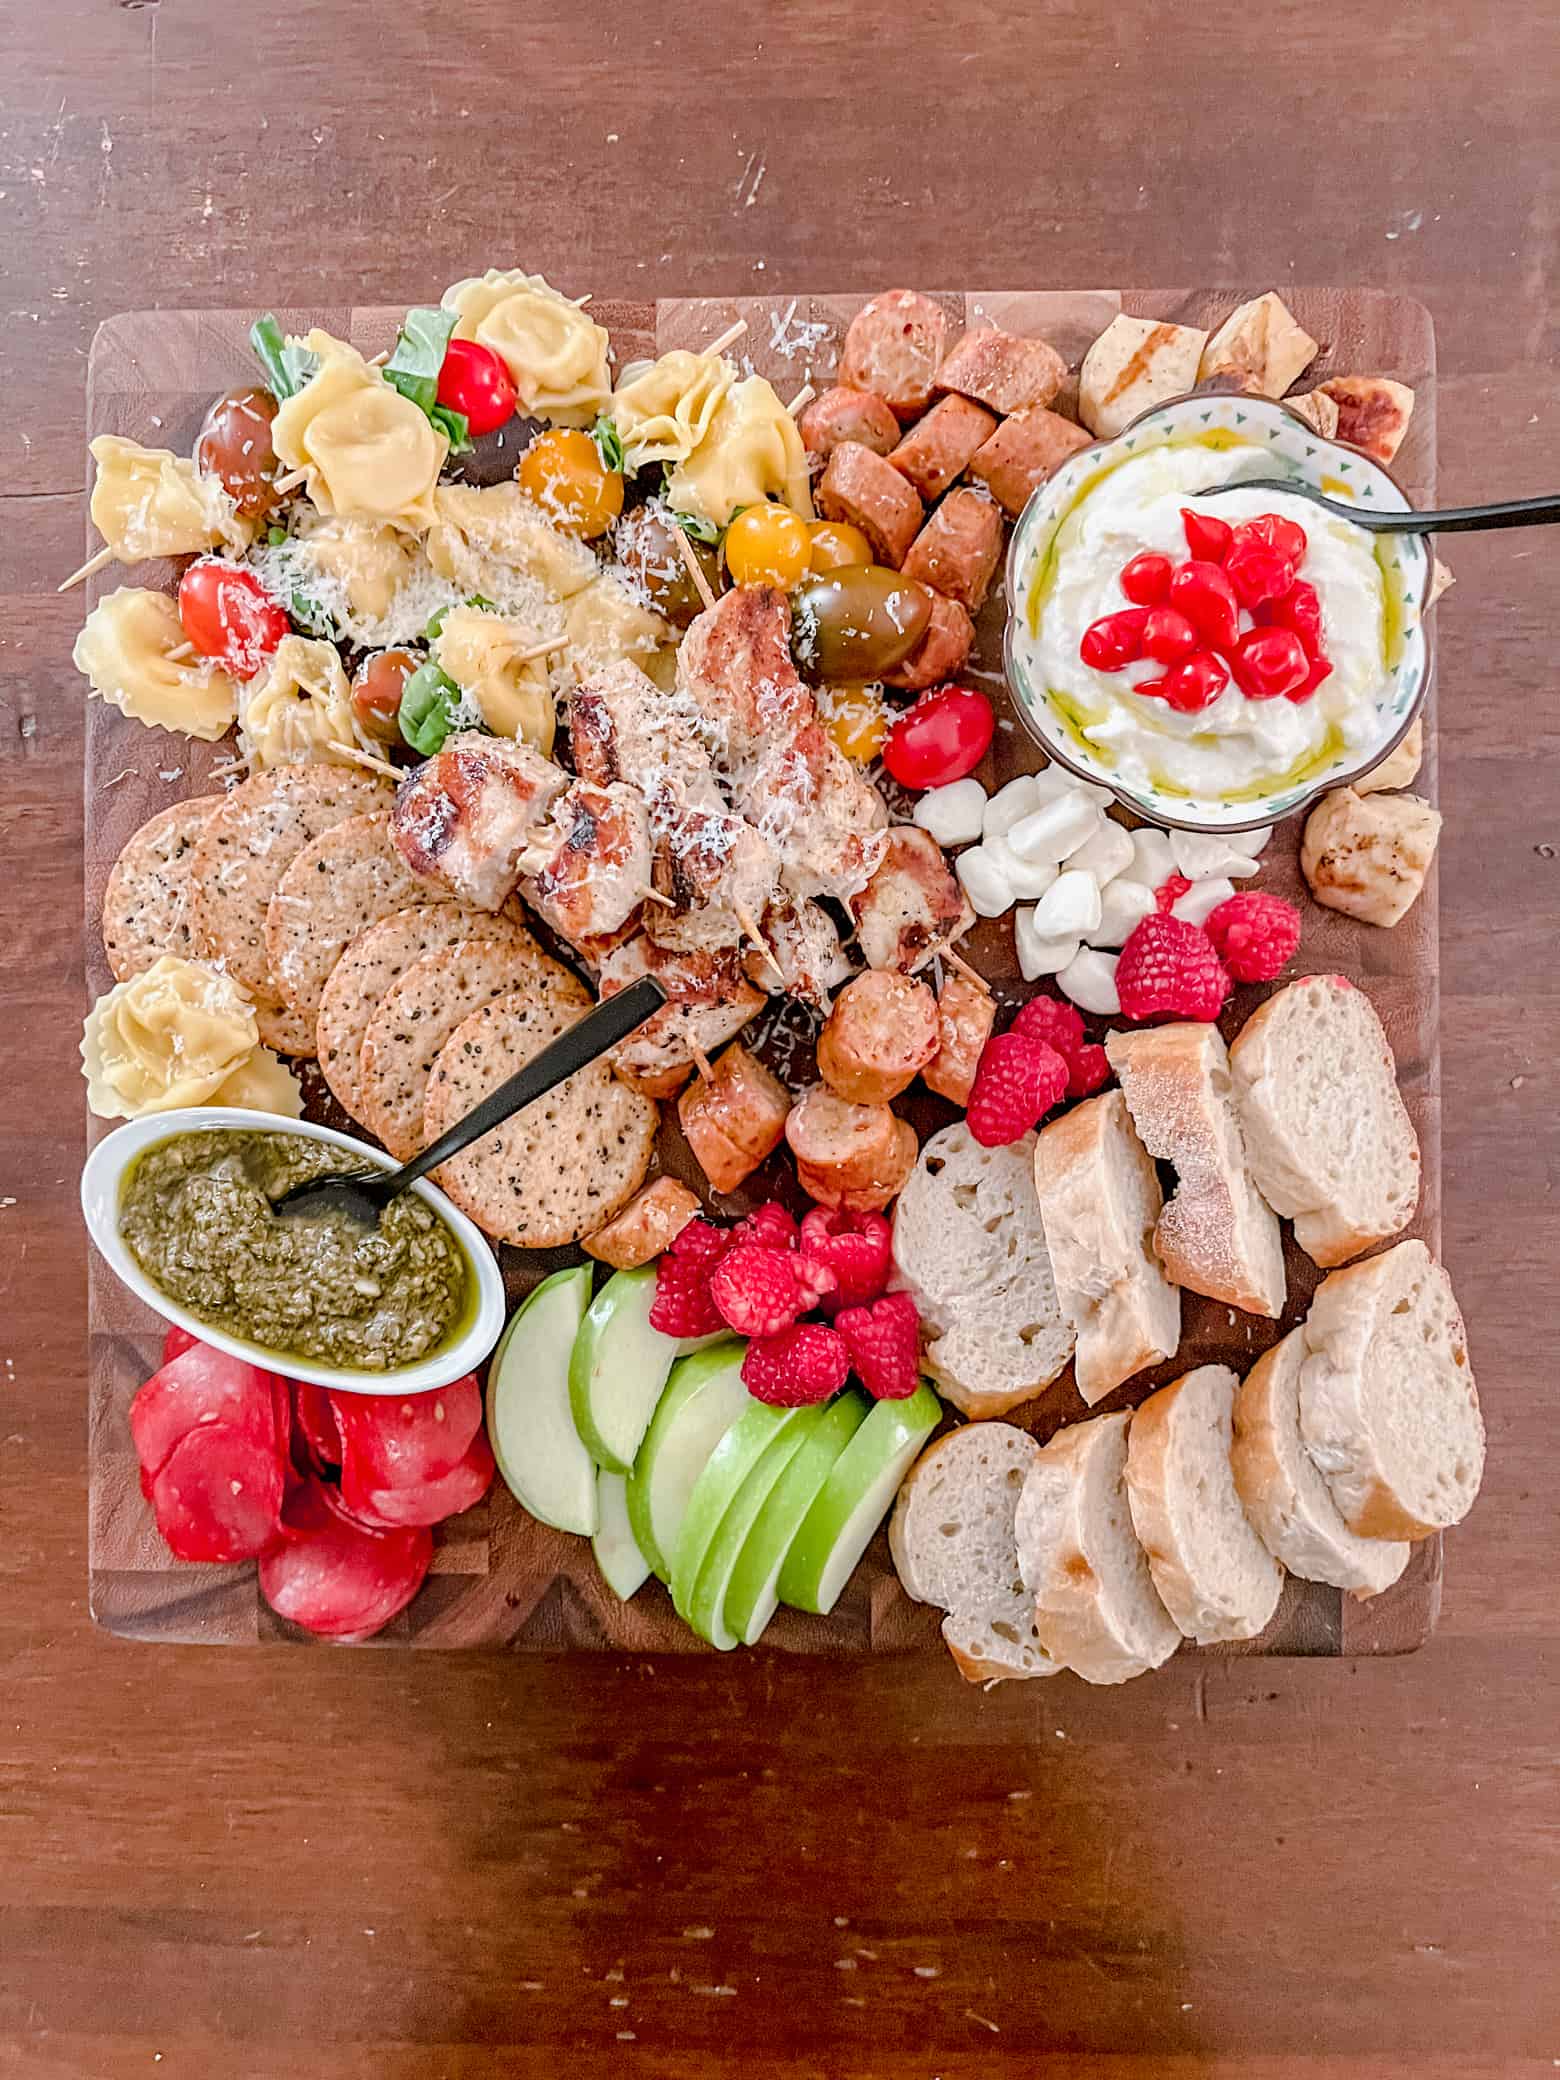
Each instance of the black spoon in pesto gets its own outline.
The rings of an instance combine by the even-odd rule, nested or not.
[[[414,1159],[394,1170],[362,1169],[305,1180],[271,1202],[274,1214],[289,1218],[337,1214],[369,1230],[377,1226],[383,1208],[414,1183],[592,1062],[652,1016],[668,999],[659,979],[648,974],[601,1003],[492,1092]]]

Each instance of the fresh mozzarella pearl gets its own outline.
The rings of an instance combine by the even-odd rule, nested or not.
[[[1107,818],[1064,862],[1065,868],[1090,873],[1102,889],[1131,866],[1134,859],[1132,836],[1123,826]]]
[[[1076,937],[1053,939],[1041,937],[1035,930],[1033,909],[1021,908],[1015,911],[1014,927],[1016,951],[1022,976],[1027,982],[1055,974],[1075,960],[1081,949],[1081,943]]]
[[[1065,966],[1056,972],[1056,980],[1064,992],[1081,1010],[1096,1016],[1119,1015],[1120,1004],[1116,986],[1117,955],[1085,947]]]
[[[1099,925],[1090,935],[1093,944],[1100,947],[1120,948],[1140,920],[1157,909],[1155,891],[1143,883],[1122,874],[1110,882],[1101,894],[1101,919]]]
[[[1132,877],[1156,889],[1174,869],[1169,833],[1159,828],[1146,827],[1132,832],[1133,856]]]
[[[1037,904],[1034,913],[1034,929],[1042,936],[1050,938],[1069,936],[1089,939],[1101,921],[1101,897],[1098,883],[1085,871],[1062,872]]]
[[[980,782],[971,777],[925,792],[916,804],[912,821],[935,838],[939,845],[947,847],[973,842],[981,837],[988,797]]]
[[[1024,860],[1011,850],[1008,838],[987,836],[982,847],[994,859],[1007,882],[1014,900],[1031,902],[1045,895],[1059,874],[1058,865],[1048,860]]]
[[[1202,926],[1215,908],[1236,893],[1233,882],[1228,877],[1212,876],[1198,881],[1172,905],[1171,916],[1197,926]]]
[[[983,820],[983,830],[986,837],[1004,836],[1011,827],[1038,808],[1041,798],[1037,776],[1022,775],[1007,784],[988,800]]]
[[[985,846],[976,846],[962,852],[954,863],[955,873],[977,915],[983,917],[996,917],[1005,913],[1014,904],[1013,892],[999,862]]]
[[[1245,833],[1229,838],[1214,834],[1173,831],[1170,835],[1170,846],[1176,869],[1187,878],[1195,882],[1209,876],[1224,875],[1243,878],[1258,871],[1259,865],[1254,851],[1245,841]]]
[[[1006,834],[1007,844],[1020,858],[1058,863],[1096,832],[1102,820],[1102,813],[1097,805],[1070,791],[1045,803],[1040,808],[1011,827]]]

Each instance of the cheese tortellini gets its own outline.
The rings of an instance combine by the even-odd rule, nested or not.
[[[295,1080],[275,1056],[260,1045],[254,1007],[235,980],[215,967],[166,954],[143,972],[115,986],[93,1006],[84,1023],[81,1054],[90,1110],[101,1119],[131,1119],[193,1105],[220,1104],[301,1117],[301,1093]]]
[[[353,634],[357,626],[379,624],[389,613],[398,593],[426,567],[415,542],[386,522],[340,515],[323,517],[293,536],[301,571],[331,580],[343,591],[345,616],[331,609],[331,617]]]
[[[541,275],[489,269],[484,275],[452,283],[441,299],[444,308],[458,313],[453,337],[474,340],[497,354],[510,372],[523,414],[569,425],[589,426],[609,397],[608,333],[578,306],[552,288]]]
[[[573,597],[565,606],[564,623],[569,646],[568,663],[578,680],[611,664],[626,660],[635,663],[659,684],[664,682],[663,671],[675,664],[676,633],[663,618],[649,608],[612,571],[604,571],[592,584]]]
[[[546,657],[523,657],[537,646],[537,633],[504,616],[467,605],[448,609],[434,645],[434,658],[440,667],[480,709],[483,725],[494,735],[521,740],[548,757],[555,736],[555,712]]]
[[[92,611],[74,644],[73,659],[95,694],[144,724],[211,742],[221,739],[233,724],[237,710],[237,689],[232,678],[208,659],[175,662],[171,653],[189,644],[173,597],[141,588],[121,588],[103,598]]]
[[[600,568],[589,547],[552,526],[513,481],[482,488],[443,485],[434,496],[435,516],[425,546],[434,571],[468,593],[479,593],[507,606],[515,590],[515,578],[535,584],[550,599],[566,599],[589,584]]]
[[[675,348],[624,380],[611,401],[610,412],[622,440],[626,464],[631,470],[654,464],[678,465],[686,462],[709,432],[711,422],[737,377],[734,365],[722,356]]]
[[[433,517],[432,496],[450,444],[420,408],[396,389],[351,346],[316,328],[303,342],[319,362],[314,376],[280,406],[271,429],[275,453],[287,470],[306,468],[308,497],[322,514],[375,518],[416,532],[427,528]]]
[[[358,744],[348,681],[336,646],[328,641],[291,635],[284,637],[264,672],[241,690],[239,710],[240,746],[254,771],[285,764],[318,762],[355,763],[345,748]]]
[[[201,474],[193,461],[113,435],[99,435],[88,444],[97,468],[89,509],[91,520],[118,561],[126,563],[198,553],[219,545],[242,549],[253,539],[253,524],[241,518],[218,477]]]
[[[806,519],[812,516],[807,459],[800,433],[770,384],[756,375],[734,384],[720,404],[704,436],[688,459],[667,475],[666,502],[676,511],[696,515],[717,527],[725,527],[738,507],[757,504],[776,496]]]

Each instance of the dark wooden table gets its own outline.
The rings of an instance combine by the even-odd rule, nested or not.
[[[80,688],[67,660],[79,608],[51,585],[79,560],[84,356],[96,321],[122,307],[416,298],[481,265],[523,262],[571,288],[640,295],[905,281],[1380,282],[1424,296],[1439,325],[1442,489],[1456,499],[1560,484],[1556,295],[1560,81],[1549,0],[1394,9],[1244,8],[729,0],[723,7],[428,1],[9,0],[0,89],[0,495],[0,1022],[6,1074],[0,1173],[0,2072],[57,2079],[467,2076],[1072,2076],[1545,2073],[1560,2060],[1554,1321],[1560,1236],[1551,1055],[1560,1008],[1552,538],[1464,542],[1441,623],[1446,1234],[1491,1424],[1491,1469],[1476,1517],[1449,1541],[1441,1633],[1409,1661],[1178,1663],[1117,1693],[1060,1681],[979,1694],[939,1664],[677,1663],[137,1649],[95,1634],[85,1615],[80,1147]]]

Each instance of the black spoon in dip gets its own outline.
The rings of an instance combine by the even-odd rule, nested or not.
[[[652,1016],[668,1000],[665,988],[655,976],[646,974],[619,993],[603,1001],[491,1093],[413,1160],[393,1170],[363,1169],[312,1178],[294,1186],[270,1203],[277,1217],[315,1217],[334,1212],[369,1230],[377,1226],[382,1209],[411,1185],[592,1062]]]
[[[1510,529],[1560,522],[1560,495],[1546,495],[1498,503],[1438,510],[1377,511],[1333,499],[1299,478],[1267,479],[1238,479],[1209,487],[1199,495],[1210,499],[1236,491],[1285,493],[1303,498],[1367,531],[1380,534],[1413,534],[1470,532]]]

